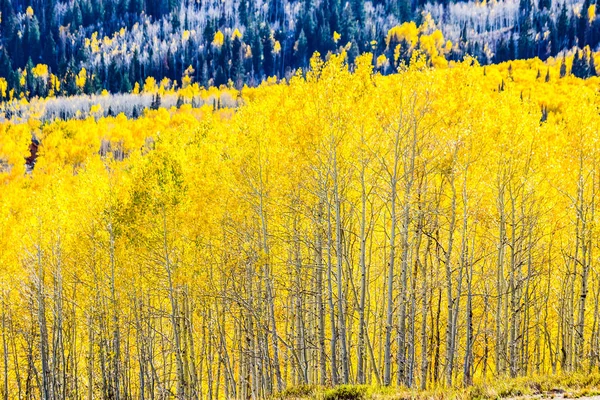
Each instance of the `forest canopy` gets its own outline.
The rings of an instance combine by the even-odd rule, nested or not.
[[[324,61],[316,56],[305,75],[295,75],[285,85],[272,82],[242,90],[236,107],[185,104],[143,111],[138,117],[93,115],[74,121],[0,123],[0,279],[2,376],[0,390],[8,398],[127,398],[173,396],[180,398],[263,398],[297,384],[363,383],[427,388],[540,373],[598,370],[600,358],[597,196],[600,179],[598,77],[582,79],[562,73],[564,60],[547,65],[536,59],[481,67],[472,57],[444,68],[432,68],[425,57],[417,57],[396,74],[386,76],[373,70],[373,53],[358,57],[350,68],[346,52]],[[32,133],[40,142],[34,169],[26,174],[24,159],[30,156]],[[573,58],[563,68],[572,70]]]

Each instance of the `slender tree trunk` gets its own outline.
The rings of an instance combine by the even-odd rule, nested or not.
[[[163,206],[162,214],[163,220],[163,258],[165,270],[167,274],[168,294],[171,309],[170,318],[173,332],[174,344],[174,349],[176,361],[177,381],[177,399],[184,399],[187,384],[184,372],[180,326],[178,321],[179,315],[179,309],[172,275],[173,273],[173,266],[171,262],[170,251],[167,233],[168,232],[166,211]]]
[[[320,378],[319,382],[323,387],[326,383],[327,375],[326,364],[327,358],[325,344],[325,306],[323,298],[323,268],[324,270],[322,258],[323,254],[321,227],[321,220],[318,223],[316,238],[316,292],[317,302],[318,324],[318,330],[319,366]],[[319,219],[321,218],[322,208],[320,205],[319,210]]]
[[[390,187],[390,203],[391,223],[389,241],[389,247],[390,245],[388,264],[387,287],[387,298],[386,327],[384,353],[384,385],[389,386],[391,383],[391,338],[393,326],[393,298],[395,253],[396,245],[396,230],[397,220],[396,209],[397,187],[397,170],[398,158],[396,157],[394,168],[391,178]]]
[[[504,183],[499,181],[499,191],[497,199],[497,206],[500,217],[499,226],[497,270],[497,292],[496,315],[496,342],[495,349],[496,375],[502,375],[505,371],[504,364],[505,356],[504,337],[502,328],[503,314],[503,300],[505,295],[504,272],[505,243],[506,231],[506,222],[504,198]]]
[[[361,173],[361,211],[360,234],[360,272],[361,276],[360,287],[359,314],[358,350],[357,353],[357,379],[359,384],[365,384],[365,373],[364,369],[366,356],[365,351],[365,309],[367,282],[366,251],[366,223],[367,201],[367,196],[365,180],[365,166],[363,162]]]
[[[49,350],[46,314],[46,303],[44,287],[45,273],[43,265],[42,255],[41,240],[37,244],[37,268],[36,285],[38,316],[38,320],[40,335],[40,350],[42,375],[41,398],[43,400],[54,400],[51,381],[51,374],[48,357],[49,358],[48,352]]]
[[[456,324],[454,308],[456,299],[453,294],[453,277],[451,260],[454,237],[454,232],[456,221],[456,189],[454,183],[454,176],[449,176],[452,193],[448,241],[445,260],[446,278],[447,306],[448,310],[446,340],[446,380],[448,386],[452,386],[453,381],[454,363],[455,349],[454,336],[456,328]]]
[[[3,381],[4,385],[3,396],[4,400],[9,400],[9,354],[7,334],[7,318],[6,314],[7,310],[6,293],[3,293],[2,298],[2,334],[3,356],[3,373],[4,377]]]
[[[336,320],[333,293],[333,273],[332,258],[333,238],[331,218],[331,206],[328,205],[328,265],[327,273],[328,289],[329,314],[330,318],[331,339],[330,343],[331,371],[331,384],[335,386],[338,384],[337,356],[337,339]]]
[[[337,152],[334,151],[333,164],[333,190],[335,209],[336,241],[337,277],[338,313],[338,325],[340,341],[343,382],[345,384],[349,383],[349,362],[347,346],[345,307],[345,301],[343,289],[343,283],[342,268],[344,256],[342,238],[343,232],[341,210],[341,203],[339,182],[337,160]]]
[[[264,266],[266,286],[266,300],[269,311],[270,325],[273,350],[273,366],[277,382],[277,389],[282,392],[284,385],[282,378],[280,366],[279,347],[279,338],[276,325],[273,282],[270,261],[269,235],[264,202],[262,167],[261,165],[260,174],[259,211],[262,231],[263,247],[266,261]]]

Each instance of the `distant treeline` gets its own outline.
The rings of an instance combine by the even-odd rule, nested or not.
[[[181,82],[184,78],[204,86],[230,83],[238,87],[244,84],[256,85],[269,76],[285,77],[298,69],[307,67],[310,56],[316,51],[324,55],[345,46],[351,63],[358,54],[371,50],[376,58],[384,54],[394,63],[382,72],[392,72],[396,63],[409,60],[413,42],[400,43],[402,51],[395,58],[395,50],[386,39],[389,30],[405,21],[423,22],[423,11],[430,12],[444,36],[452,41],[452,49],[445,57],[460,60],[468,53],[484,64],[537,56],[543,60],[575,46],[596,49],[600,40],[600,23],[596,16],[594,0],[554,2],[550,0],[511,0],[490,3],[430,2],[423,0],[258,0],[199,1],[195,0],[77,0],[66,2],[55,0],[0,0],[0,61],[0,97],[91,94],[106,90],[112,93],[132,92],[137,82],[141,87],[147,77]],[[48,68],[39,70],[40,63]]]

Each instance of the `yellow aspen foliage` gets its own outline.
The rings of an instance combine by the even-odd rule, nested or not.
[[[418,40],[419,30],[414,22],[406,22],[399,26],[394,27],[388,31],[386,38],[386,45],[389,46],[393,42],[407,42],[411,46],[415,46]]]
[[[173,104],[179,95],[192,97],[201,104],[144,110],[133,120],[122,114],[105,117],[103,107],[112,97],[92,98],[77,119],[1,121],[0,126],[0,328],[4,397],[59,398],[272,398],[314,388],[319,399],[321,385],[352,383],[392,386],[380,392],[395,397],[426,396],[407,385],[433,390],[475,384],[479,386],[450,393],[477,397],[495,381],[511,375],[584,370],[586,382],[596,377],[600,313],[600,231],[600,115],[599,78],[560,77],[561,59],[533,59],[481,66],[472,58],[447,63],[445,57],[451,46],[429,21],[424,29],[408,24],[390,32],[388,46],[403,63],[395,75],[377,72],[389,61],[381,53],[360,55],[349,65],[348,53],[312,56],[309,68],[280,83],[274,78],[255,88],[203,88],[191,82],[192,70],[185,70],[179,90],[175,82],[146,79],[141,97],[161,92],[163,104]],[[21,109],[56,103],[56,99],[10,103]]]
[[[214,35],[213,39],[212,44],[213,47],[219,49],[223,46],[224,42],[224,36],[223,34],[219,29]]]
[[[2,98],[6,98],[7,94],[7,90],[8,86],[7,82],[5,78],[0,78],[0,96],[1,94]]]
[[[233,30],[231,37],[232,40],[238,39],[242,39],[242,34],[237,28]]]
[[[157,88],[157,86],[155,78],[151,76],[150,76],[148,77],[147,77],[144,83],[144,92],[147,93],[152,93],[156,92]]]
[[[0,173],[8,173],[13,176],[17,176],[24,173],[24,160],[28,155],[28,148],[31,138],[30,132],[27,125],[22,125],[2,124],[0,130]]]
[[[90,110],[90,114],[93,116],[99,116],[103,114],[102,106],[99,104],[95,104],[91,106]]]
[[[192,81],[192,79],[189,75],[185,75],[182,79],[182,89],[186,89],[187,88],[191,85]]]
[[[86,83],[87,77],[87,72],[85,68],[82,68],[77,75],[75,79],[76,86],[81,90],[83,89]]]
[[[46,79],[48,78],[49,72],[48,66],[44,64],[37,64],[32,70],[33,76],[37,78]]]
[[[101,43],[98,39],[98,32],[93,32],[90,39],[86,39],[85,45],[91,49],[92,53],[96,53],[100,51],[100,43]]]
[[[341,34],[340,34],[336,31],[334,31],[333,35],[333,39],[334,43],[336,43],[340,40],[341,36]]]
[[[435,29],[435,25],[429,14],[427,14],[421,26],[417,27],[414,22],[406,22],[401,25],[390,29],[386,38],[386,44],[388,49],[394,51],[394,62],[398,65],[401,60],[406,62],[411,59],[414,51],[417,50],[426,57],[426,62],[433,66],[440,68],[448,66],[445,56],[452,50],[452,42],[446,41],[442,33],[439,29]]]
[[[249,59],[252,58],[252,50],[250,45],[245,45],[244,57],[245,59]]]

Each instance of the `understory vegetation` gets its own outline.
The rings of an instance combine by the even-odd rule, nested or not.
[[[465,400],[519,398],[553,398],[560,397],[574,399],[600,395],[600,374],[596,373],[562,373],[555,375],[542,375],[514,378],[491,379],[485,382],[477,382],[470,386],[462,388],[454,388],[442,387],[426,390],[422,390],[402,388],[387,388],[368,386],[344,385],[334,388],[329,388],[317,386],[295,386],[274,395],[275,399],[364,400],[368,399],[393,400]]]

